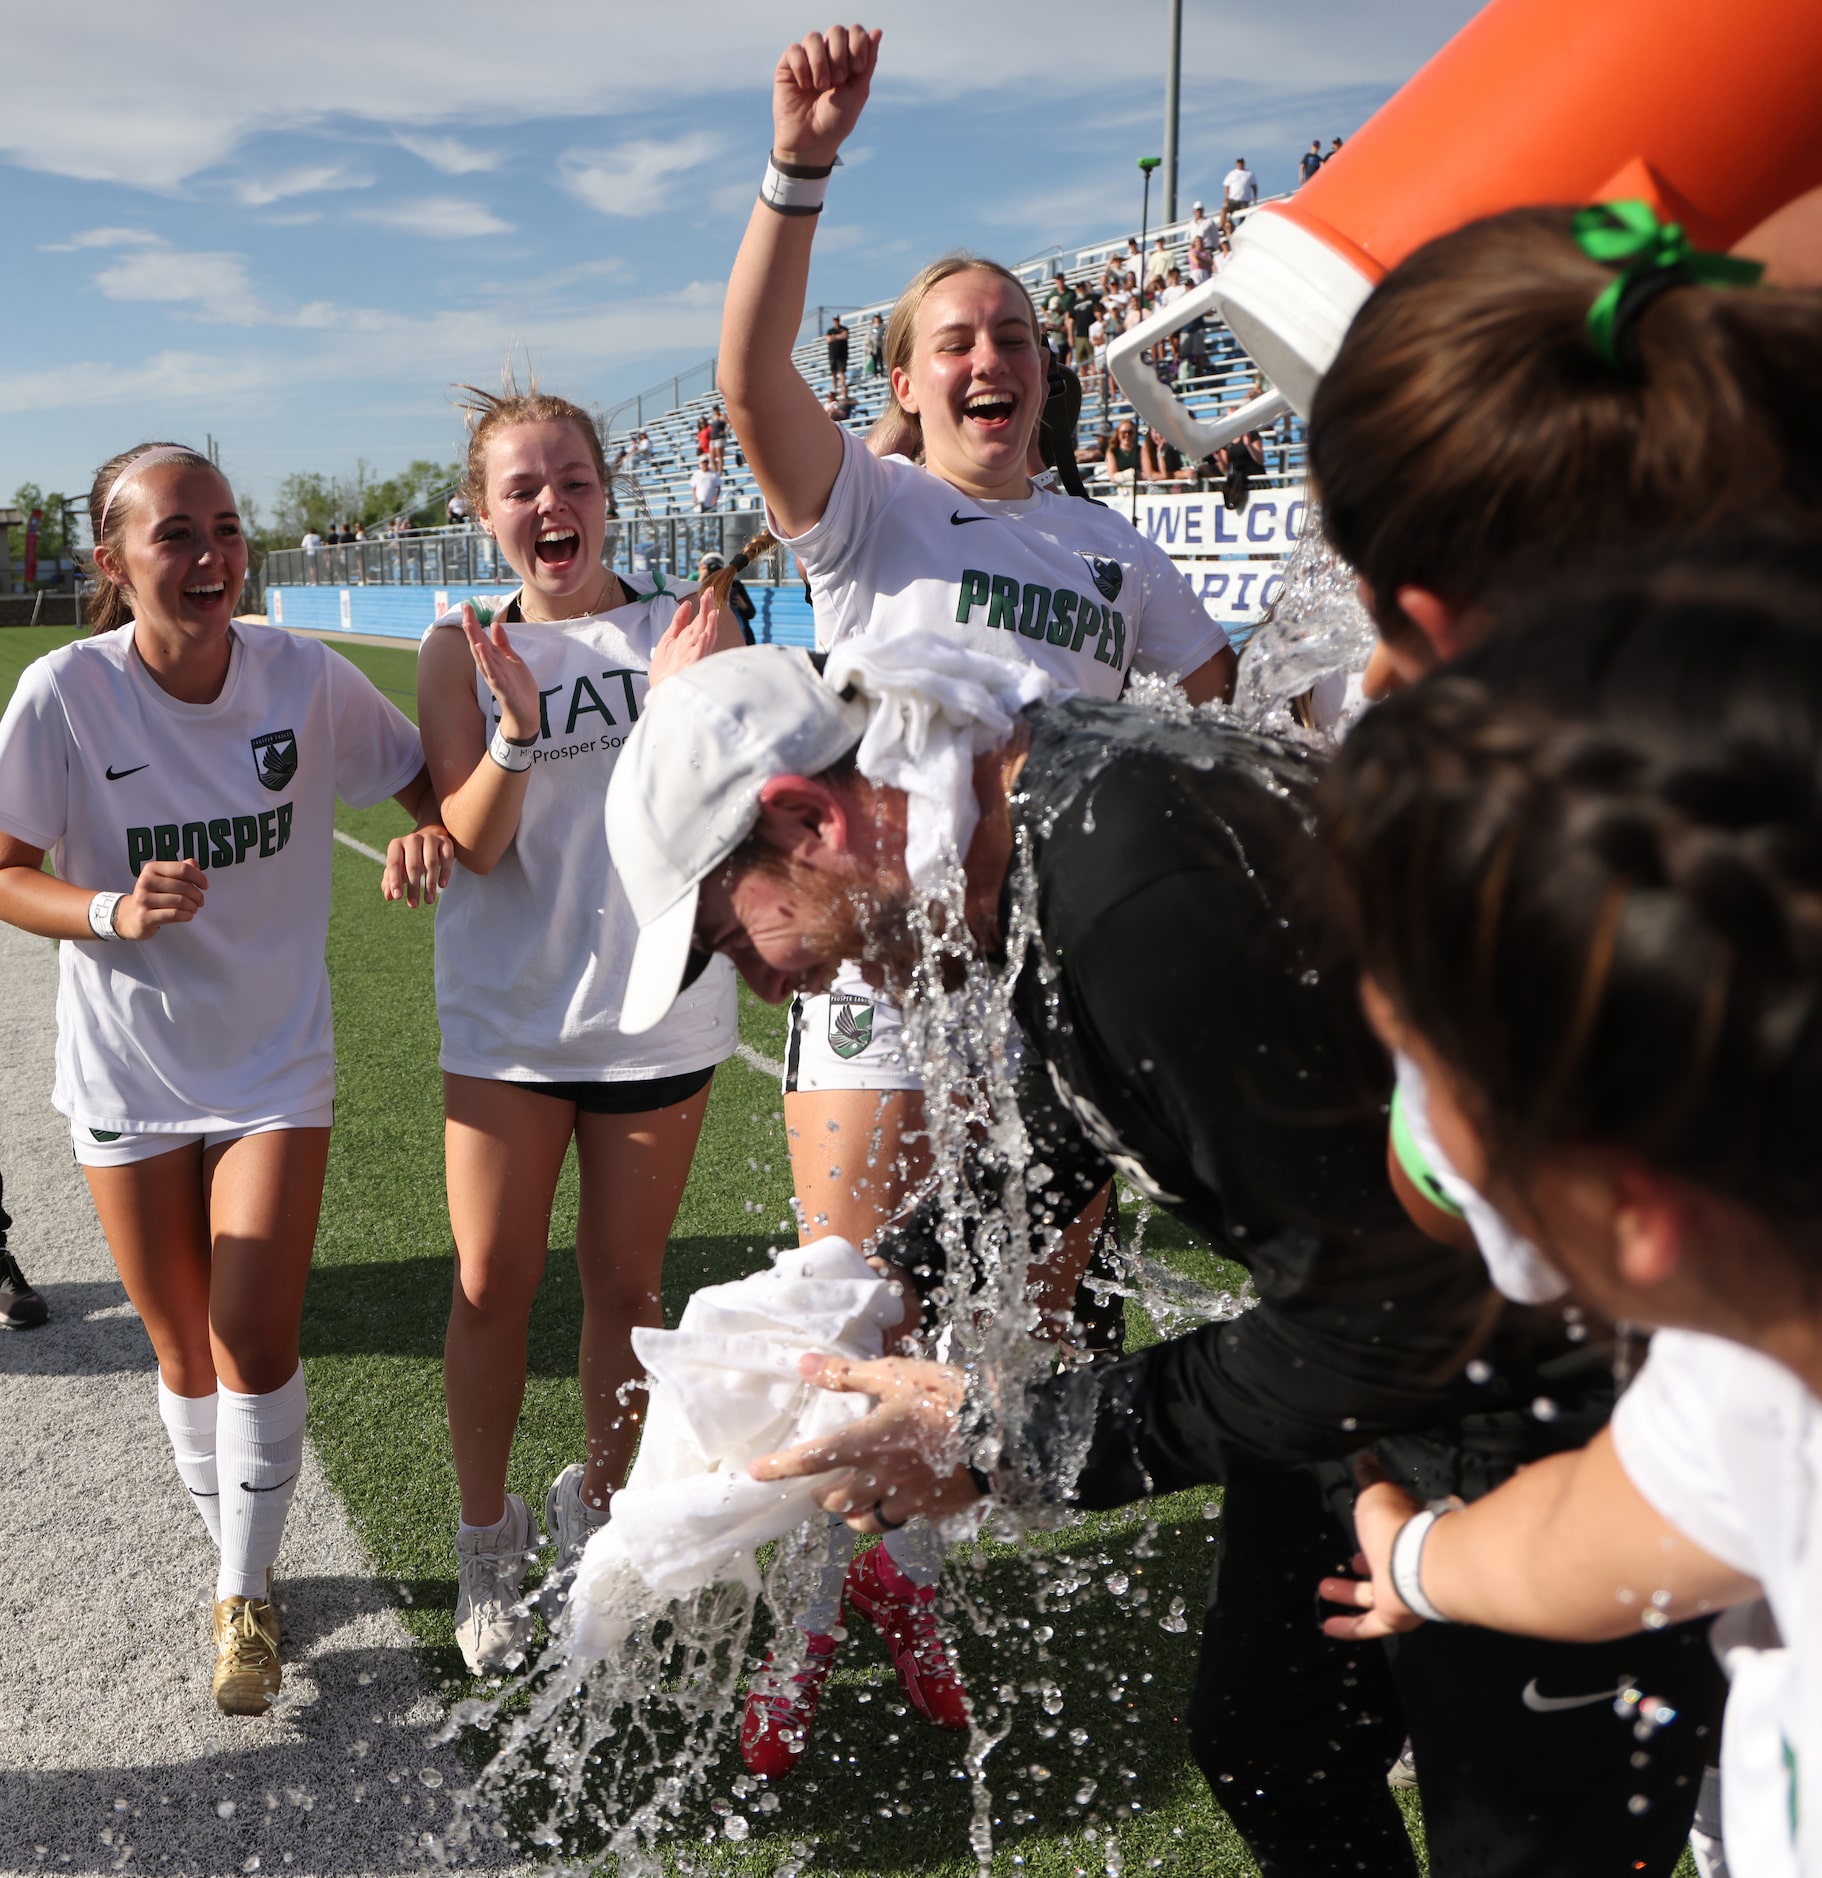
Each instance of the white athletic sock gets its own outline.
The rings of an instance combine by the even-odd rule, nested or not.
[[[839,1516],[828,1515],[826,1564],[815,1570],[810,1597],[794,1618],[796,1627],[808,1635],[830,1636],[840,1621],[842,1601],[847,1572],[855,1550],[855,1535]]]
[[[266,1597],[266,1571],[276,1560],[288,1507],[294,1494],[303,1456],[306,1404],[302,1365],[280,1389],[261,1395],[242,1394],[221,1387],[217,1445],[223,1550],[215,1597]]]
[[[170,1390],[160,1375],[158,1386],[158,1409],[170,1439],[178,1474],[218,1550],[221,1542],[220,1502],[217,1481],[217,1433],[218,1399],[216,1392],[197,1398],[183,1397]]]
[[[916,1587],[924,1588],[935,1584],[940,1577],[944,1560],[944,1549],[933,1528],[925,1518],[916,1515],[902,1527],[887,1532],[882,1542],[885,1551],[899,1571]]]

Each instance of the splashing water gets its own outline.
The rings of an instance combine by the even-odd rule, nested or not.
[[[1360,599],[1354,569],[1336,555],[1323,536],[1318,505],[1312,503],[1297,543],[1284,565],[1283,584],[1265,619],[1246,643],[1231,709],[1233,720],[1244,726],[1326,746],[1330,738],[1307,730],[1292,712],[1289,703],[1329,676],[1362,672],[1377,643],[1376,627]]]

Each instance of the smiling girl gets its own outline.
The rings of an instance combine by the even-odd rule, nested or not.
[[[956,253],[924,267],[901,294],[886,324],[883,353],[891,396],[881,423],[905,453],[877,455],[831,420],[792,363],[818,216],[839,149],[861,116],[875,69],[880,33],[839,25],[788,47],[773,74],[774,141],[767,173],[729,282],[717,374],[731,420],[768,507],[771,528],[795,554],[810,584],[819,647],[878,630],[960,636],[1043,667],[1071,691],[1116,698],[1134,670],[1177,677],[1196,703],[1230,691],[1234,662],[1225,635],[1163,553],[1109,509],[1036,488],[1027,470],[1029,447],[1046,403],[1048,355],[1029,293],[999,263]],[[848,964],[828,992],[793,1003],[784,1107],[806,1237],[837,1232],[861,1245],[875,1233],[921,1170],[922,1085],[905,1057],[901,1016]],[[845,1595],[885,1632],[908,1696],[928,1720],[965,1726],[959,1689],[931,1626],[936,1548],[898,1535],[848,1573]],[[802,1678],[750,1706],[743,1742],[750,1768],[778,1775],[795,1763],[833,1653],[843,1586],[838,1556],[813,1609],[798,1615],[811,1658]]]
[[[507,1466],[525,1384],[529,1315],[544,1269],[557,1176],[573,1139],[581,1182],[576,1254],[585,1305],[579,1362],[588,1458],[564,1469],[544,1499],[561,1570],[573,1563],[630,1465],[639,1419],[620,1393],[640,1372],[629,1341],[634,1326],[658,1323],[662,1261],[703,1119],[714,1068],[736,1045],[733,974],[717,962],[655,1031],[631,1039],[617,1025],[635,928],[607,852],[603,815],[607,779],[644,700],[660,639],[669,658],[743,642],[734,615],[663,590],[640,592],[602,564],[608,474],[592,417],[571,401],[509,384],[501,395],[469,390],[468,495],[521,581],[485,631],[470,605],[446,612],[426,634],[419,660],[420,726],[457,863],[437,915],[436,979],[445,1091],[448,1195],[457,1261],[444,1364],[448,1418],[459,1488],[457,1643],[476,1674],[511,1664],[530,1640],[531,1618],[515,1607],[539,1533],[524,1498],[506,1491]]]
[[[330,1000],[325,958],[335,798],[363,808],[392,794],[414,814],[428,797],[422,755],[413,727],[352,665],[317,641],[232,621],[248,558],[231,487],[204,455],[164,443],[130,450],[102,465],[88,500],[99,586],[90,606],[95,635],[38,660],[22,675],[0,729],[0,919],[61,942],[54,1105],[66,1115],[111,1254],[159,1360],[159,1402],[181,1476],[221,1553],[213,1616],[215,1701],[227,1713],[263,1713],[280,1686],[272,1570],[302,1459],[306,1399],[298,1349],[302,1301],[320,1207],[334,1093]]]

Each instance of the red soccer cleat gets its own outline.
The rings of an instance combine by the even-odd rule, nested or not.
[[[740,1736],[741,1757],[749,1772],[776,1781],[787,1777],[802,1760],[821,1695],[839,1645],[833,1637],[803,1633],[804,1657],[802,1667],[790,1673],[774,1666],[777,1645],[770,1649],[747,1695]]]
[[[916,1587],[896,1566],[882,1545],[864,1552],[850,1567],[845,1586],[846,1604],[871,1620],[884,1637],[906,1699],[927,1720],[945,1730],[965,1731],[969,1725],[965,1691],[956,1661],[937,1630],[934,1586]]]

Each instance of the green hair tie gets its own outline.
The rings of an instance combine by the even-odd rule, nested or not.
[[[1626,348],[1631,320],[1660,293],[1678,285],[1697,284],[1719,287],[1752,286],[1762,278],[1762,263],[1694,248],[1681,224],[1661,221],[1648,201],[1633,199],[1594,205],[1577,211],[1570,224],[1574,241],[1591,260],[1621,270],[1594,300],[1584,319],[1589,340],[1604,361],[1620,370],[1637,364]]]

